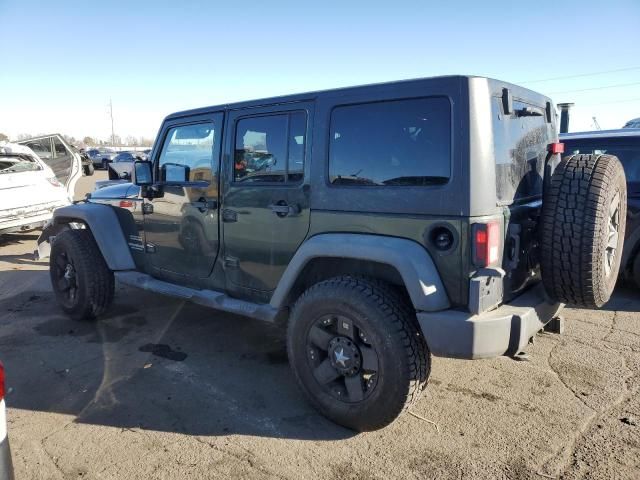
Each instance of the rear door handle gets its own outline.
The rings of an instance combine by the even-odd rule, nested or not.
[[[217,209],[218,205],[217,200],[207,200],[203,197],[195,202],[191,202],[191,206],[197,208],[200,212],[204,213],[209,210],[213,210]]]
[[[284,217],[290,215],[294,215],[299,214],[301,209],[298,205],[289,205],[282,201],[276,204],[272,204],[268,207],[279,217]]]

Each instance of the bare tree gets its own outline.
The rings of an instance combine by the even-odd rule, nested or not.
[[[0,133],[0,141],[8,141],[9,139],[9,138],[6,134],[2,133]]]
[[[32,138],[33,136],[34,135],[23,133],[19,134],[18,133],[17,139],[18,141],[22,140],[26,140]]]
[[[83,143],[86,145],[88,145],[92,146],[96,145],[96,140],[93,138],[89,136],[85,136],[83,139]]]
[[[136,147],[134,146],[138,146],[138,140],[133,136],[127,136],[125,140],[126,145]]]

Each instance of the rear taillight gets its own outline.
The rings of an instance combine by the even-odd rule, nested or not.
[[[494,264],[499,261],[501,240],[500,237],[500,225],[498,221],[485,223],[477,223],[472,225],[472,247],[473,263],[478,267],[486,267]]]
[[[0,400],[3,400],[5,395],[5,379],[4,368],[1,362],[0,364]]]
[[[132,208],[133,206],[133,201],[129,200],[121,200],[119,203],[119,207],[124,208]]]
[[[564,153],[564,149],[565,145],[563,143],[557,142],[555,143],[549,144],[549,152],[552,154],[560,154]]]
[[[50,184],[56,187],[63,187],[63,186],[56,177],[51,177],[46,179],[50,182]]]

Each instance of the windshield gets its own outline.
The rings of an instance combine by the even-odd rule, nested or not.
[[[28,156],[8,155],[0,155],[0,174],[12,173],[28,171],[34,171],[41,170],[40,165]]]
[[[617,156],[624,168],[627,182],[640,182],[640,139],[623,139],[616,141],[611,139],[595,140],[597,139],[569,140],[563,139],[561,140],[565,145],[565,151],[564,155],[577,154],[608,154]]]

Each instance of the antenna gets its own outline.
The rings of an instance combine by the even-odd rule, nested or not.
[[[602,130],[595,116],[593,116],[592,119],[595,126],[597,130]]]

